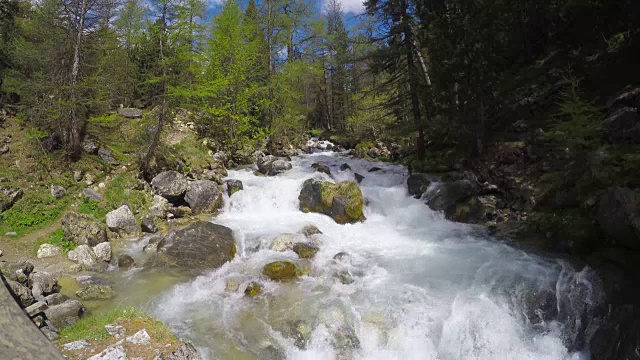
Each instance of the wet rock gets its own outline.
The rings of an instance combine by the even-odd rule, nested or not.
[[[172,202],[181,202],[188,187],[188,182],[185,176],[175,171],[166,171],[160,173],[152,179],[151,184],[155,193]]]
[[[628,107],[624,107],[615,111],[603,122],[602,127],[609,141],[615,144],[636,144],[640,143],[640,116],[636,108]]]
[[[135,261],[131,256],[124,254],[118,256],[118,261],[117,261],[119,269],[128,269],[134,266],[135,266]]]
[[[271,168],[267,174],[267,175],[272,176],[274,176],[285,172],[292,169],[292,167],[291,163],[282,159],[278,159],[272,162]]]
[[[308,237],[309,236],[317,234],[322,234],[322,232],[314,225],[310,224],[304,226],[301,231],[302,233],[303,234]]]
[[[213,213],[222,206],[222,194],[218,188],[217,183],[206,180],[199,180],[190,183],[185,194],[185,200],[189,205],[194,215],[205,213]]]
[[[123,337],[126,333],[126,329],[124,326],[115,324],[108,324],[104,326],[104,327],[108,334],[116,338],[118,338]]]
[[[225,292],[232,293],[234,293],[238,291],[239,289],[240,283],[238,280],[234,279],[228,279],[225,283]]]
[[[103,162],[110,165],[118,165],[118,161],[114,158],[113,153],[108,149],[104,147],[100,147],[98,151],[98,155]]]
[[[62,250],[60,246],[59,246],[46,243],[41,245],[40,246],[37,251],[37,258],[44,258],[56,256],[60,255],[62,252]]]
[[[42,295],[45,296],[59,291],[58,281],[57,277],[53,274],[46,272],[34,272],[29,275],[29,287],[31,288],[32,294],[36,299]]]
[[[305,259],[313,259],[319,250],[319,247],[315,245],[308,243],[297,243],[293,245],[293,250],[300,258]]]
[[[470,201],[473,196],[479,190],[479,186],[475,183],[466,179],[462,180],[458,180],[450,183],[446,183],[432,193],[428,193],[425,195],[426,199],[426,203],[433,211],[444,211],[445,215],[447,218],[455,221],[455,218],[465,218],[458,213],[464,209],[460,210],[458,206],[470,206],[465,204]]]
[[[83,191],[83,196],[91,200],[98,201],[102,201],[103,199],[102,195],[93,189],[85,188]]]
[[[409,176],[407,180],[408,191],[410,195],[416,198],[420,198],[424,192],[426,192],[431,182],[425,174],[416,173]]]
[[[277,236],[272,242],[270,246],[270,250],[279,252],[283,252],[292,249],[294,244],[298,239],[296,234],[286,233]]]
[[[22,189],[16,188],[8,188],[0,187],[0,212],[3,212],[11,208],[17,201],[21,199],[24,193]]]
[[[330,176],[331,176],[331,171],[329,167],[323,164],[317,163],[313,163],[312,166],[317,171],[321,173],[324,173]]]
[[[342,284],[347,285],[352,284],[354,281],[353,277],[347,270],[343,270],[338,272],[337,272],[335,276]]]
[[[16,301],[21,305],[21,307],[25,308],[34,303],[36,301],[32,295],[31,290],[27,287],[15,281],[9,280],[7,278],[7,284],[12,293],[12,295]]]
[[[192,209],[186,206],[179,206],[177,207],[172,207],[169,212],[168,217],[182,218],[191,216],[192,214]]]
[[[342,262],[349,261],[351,257],[351,255],[346,252],[340,252],[335,255],[334,255],[333,259],[337,261]]]
[[[112,298],[116,296],[116,293],[110,285],[90,285],[77,291],[76,291],[75,295],[84,300],[107,300]]]
[[[167,215],[171,209],[171,206],[168,200],[163,197],[158,195],[154,195],[152,205],[149,209],[151,214],[152,215],[158,218],[165,219]]]
[[[275,281],[284,282],[293,281],[297,276],[297,269],[296,265],[288,261],[277,261],[265,265],[262,272],[268,278]]]
[[[50,189],[51,195],[52,196],[56,199],[59,199],[65,196],[66,194],[66,189],[63,187],[58,185],[54,185],[52,184]]]
[[[156,218],[153,214],[149,214],[144,216],[141,220],[141,231],[144,233],[155,233],[158,231],[158,227],[156,223]]]
[[[76,244],[94,246],[100,243],[107,241],[107,230],[105,225],[99,222],[94,218],[89,215],[70,212],[65,215],[62,220],[63,233],[66,238],[75,242]]]
[[[354,176],[355,179],[358,184],[362,182],[365,178],[365,177],[357,173],[355,173]]]
[[[284,353],[273,345],[272,344],[268,344],[267,346],[262,347],[258,355],[258,360],[278,360],[285,359],[286,357]]]
[[[349,358],[352,356],[349,356],[352,351],[360,348],[360,341],[356,334],[354,329],[350,327],[340,327],[334,335],[334,348],[338,350],[338,352],[347,358]]]
[[[123,117],[126,118],[131,119],[142,118],[143,116],[142,110],[134,108],[122,108],[118,110],[118,114]]]
[[[105,242],[99,244],[92,248],[93,251],[98,261],[108,262],[111,260],[112,254],[112,250],[111,246],[109,242]]]
[[[254,281],[248,284],[244,292],[245,296],[250,297],[255,297],[261,294],[263,290],[263,286],[259,283]]]
[[[369,169],[368,171],[369,173],[376,172],[377,172],[383,169],[380,168],[378,167],[373,167]]]
[[[91,248],[87,245],[79,245],[76,249],[69,251],[68,255],[68,259],[77,263],[85,267],[86,268],[90,266],[95,265],[97,261],[97,259]]]
[[[267,156],[262,156],[258,158],[256,163],[258,168],[258,171],[263,174],[267,174],[271,169],[273,163],[276,159],[277,158],[272,155],[265,155]]]
[[[640,195],[629,188],[612,187],[603,192],[598,198],[595,213],[595,219],[597,224],[603,232],[608,240],[614,244],[624,246],[636,250],[640,249]]]
[[[138,226],[134,215],[128,205],[123,205],[117,209],[107,213],[106,218],[106,224],[110,230],[120,234],[136,234],[138,231]]]
[[[79,340],[68,343],[63,344],[62,346],[63,350],[68,351],[72,351],[84,349],[90,347],[91,345],[88,341],[83,339],[84,340]]]
[[[345,163],[344,163],[340,166],[340,170],[342,171],[351,170],[351,168],[349,164]]]
[[[207,222],[201,221],[190,225],[180,230],[169,233],[162,241],[158,248],[158,253],[157,260],[159,265],[175,266],[193,270],[200,270],[204,269],[217,268],[230,261],[234,258],[236,251],[236,246],[232,230],[224,226]]]
[[[239,180],[230,179],[225,181],[228,196],[230,197],[235,193],[241,190],[243,190],[243,183]]]
[[[290,327],[289,332],[290,332],[289,336],[293,338],[295,346],[301,349],[306,349],[312,333],[313,329],[309,323],[302,320],[297,320],[299,321],[290,322],[289,327]]]
[[[79,319],[83,314],[85,310],[81,302],[73,299],[69,299],[59,305],[49,306],[45,313],[46,317],[58,328],[70,325]]]
[[[328,182],[323,182],[313,179],[309,179],[304,182],[298,198],[300,202],[300,209],[304,212],[315,212],[322,213],[331,217],[339,224],[353,223],[365,220],[363,213],[364,203],[364,199],[360,190],[354,182],[347,181],[336,184]]]
[[[88,358],[87,360],[126,360],[127,358],[126,351],[122,345],[115,345],[107,348],[101,352]]]
[[[126,338],[126,342],[136,345],[146,345],[150,343],[151,339],[149,335],[146,330],[147,329],[141,329],[133,335]]]
[[[89,137],[85,137],[81,144],[82,149],[88,154],[96,154],[100,148],[100,146],[97,140],[93,138]]]
[[[306,259],[304,259],[297,262],[296,263],[297,271],[297,275],[300,276],[311,276],[313,273],[313,264],[310,260]]]
[[[189,342],[185,342],[183,341],[173,353],[167,356],[167,360],[202,360],[199,354],[193,345]]]

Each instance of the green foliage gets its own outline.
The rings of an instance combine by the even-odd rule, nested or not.
[[[570,75],[565,78],[567,84],[564,90],[560,93],[558,104],[559,110],[556,116],[557,122],[552,129],[547,135],[548,139],[574,150],[579,150],[592,149],[599,146],[601,137],[600,122],[602,115],[601,110],[591,102],[584,99],[579,92],[579,80]]]
[[[106,208],[110,211],[119,207],[125,202],[129,205],[134,214],[137,214],[145,211],[152,202],[152,196],[148,193],[142,190],[133,190],[137,182],[131,173],[126,173],[115,177],[110,181],[105,190],[105,196]]]
[[[65,254],[77,247],[77,244],[73,241],[66,238],[63,233],[63,229],[59,228],[54,231],[46,237],[36,242],[36,252],[40,245],[47,243],[48,244],[56,245],[61,247],[63,253]]]
[[[79,213],[91,215],[99,220],[104,219],[109,211],[109,209],[105,208],[102,203],[92,199],[83,196],[80,201],[78,205],[77,212]]]
[[[102,124],[111,124],[115,122],[117,118],[117,114],[115,113],[108,113],[100,115],[91,117],[88,121],[89,123]]]
[[[26,191],[22,199],[17,202],[13,207],[3,213],[0,222],[0,232],[4,232],[13,231],[20,235],[45,227],[58,219],[67,206],[69,201],[69,197],[65,197],[61,199],[57,200],[50,195],[48,188],[34,188]]]

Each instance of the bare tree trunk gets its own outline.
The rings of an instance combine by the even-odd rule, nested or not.
[[[410,25],[410,16],[405,12],[403,15],[403,20],[405,23],[405,42],[407,62],[407,72],[409,80],[409,87],[412,110],[413,120],[416,131],[416,149],[418,158],[423,159],[425,149],[424,130],[422,124],[420,105],[420,101],[418,91],[419,85],[417,79],[414,75],[416,69],[414,56],[415,54],[413,47],[415,38]]]
[[[72,160],[77,160],[80,156],[80,142],[81,132],[80,123],[77,105],[77,88],[79,75],[80,59],[80,50],[82,43],[84,28],[84,24],[86,9],[86,0],[82,0],[81,5],[80,13],[77,26],[77,35],[74,50],[74,56],[71,75],[71,107],[67,135],[67,146],[68,152]]]

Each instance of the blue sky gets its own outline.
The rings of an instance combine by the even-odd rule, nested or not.
[[[364,9],[363,4],[363,0],[339,0],[342,5],[343,10],[347,19],[355,15],[362,13]],[[222,3],[225,0],[206,0],[209,2],[212,13],[216,13],[218,9],[218,5]],[[244,7],[248,0],[239,0],[239,3]],[[317,0],[320,4],[323,9],[326,0]],[[259,4],[260,0],[256,0]]]

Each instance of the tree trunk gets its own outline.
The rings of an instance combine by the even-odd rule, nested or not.
[[[81,149],[80,145],[81,131],[77,100],[78,96],[77,91],[77,87],[79,75],[80,59],[80,50],[82,43],[84,28],[84,21],[86,10],[86,0],[82,0],[81,5],[80,13],[77,26],[77,35],[74,50],[74,55],[71,76],[71,107],[67,132],[67,150],[69,155],[72,160],[76,160],[80,158],[81,154]]]

